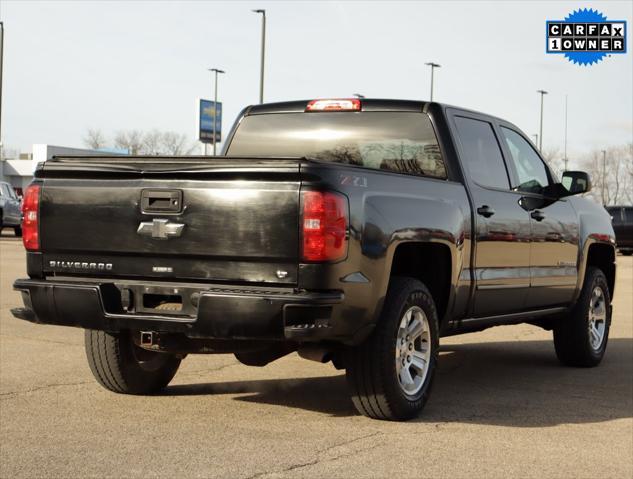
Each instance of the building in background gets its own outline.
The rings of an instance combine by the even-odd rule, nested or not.
[[[38,163],[43,162],[57,156],[72,155],[93,156],[107,154],[125,154],[125,152],[119,151],[112,151],[84,149],[50,145],[46,144],[34,144],[32,148],[32,153],[21,153],[18,158],[3,158],[0,164],[0,181],[4,181],[12,185],[20,197],[22,196],[25,188],[32,181],[34,172]]]

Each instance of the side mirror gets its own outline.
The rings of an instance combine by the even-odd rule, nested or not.
[[[562,175],[561,183],[566,191],[565,196],[580,194],[590,191],[592,186],[589,174],[583,171],[565,171]]]

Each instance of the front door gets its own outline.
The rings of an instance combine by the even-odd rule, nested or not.
[[[531,288],[526,301],[526,308],[533,309],[565,305],[571,301],[577,282],[577,267],[579,232],[578,218],[572,206],[567,200],[547,197],[548,188],[554,181],[546,165],[532,146],[520,133],[507,124],[500,128],[510,162],[510,170],[514,190],[523,194],[520,201],[521,206],[528,212],[531,224],[530,273]]]

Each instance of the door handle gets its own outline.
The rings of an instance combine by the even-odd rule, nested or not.
[[[480,206],[482,207],[477,208],[477,213],[482,216],[488,218],[495,214],[495,210],[487,205]]]
[[[544,213],[543,212],[539,210],[536,210],[532,212],[530,216],[535,220],[540,222],[541,221],[546,217]]]

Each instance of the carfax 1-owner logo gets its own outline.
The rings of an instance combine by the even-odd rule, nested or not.
[[[627,25],[626,20],[611,20],[596,10],[590,9],[581,9],[571,13],[563,20],[547,20],[546,25],[546,54],[563,54],[570,61],[576,64],[585,66],[600,62],[605,57],[609,57],[613,54],[625,54],[627,41]]]

